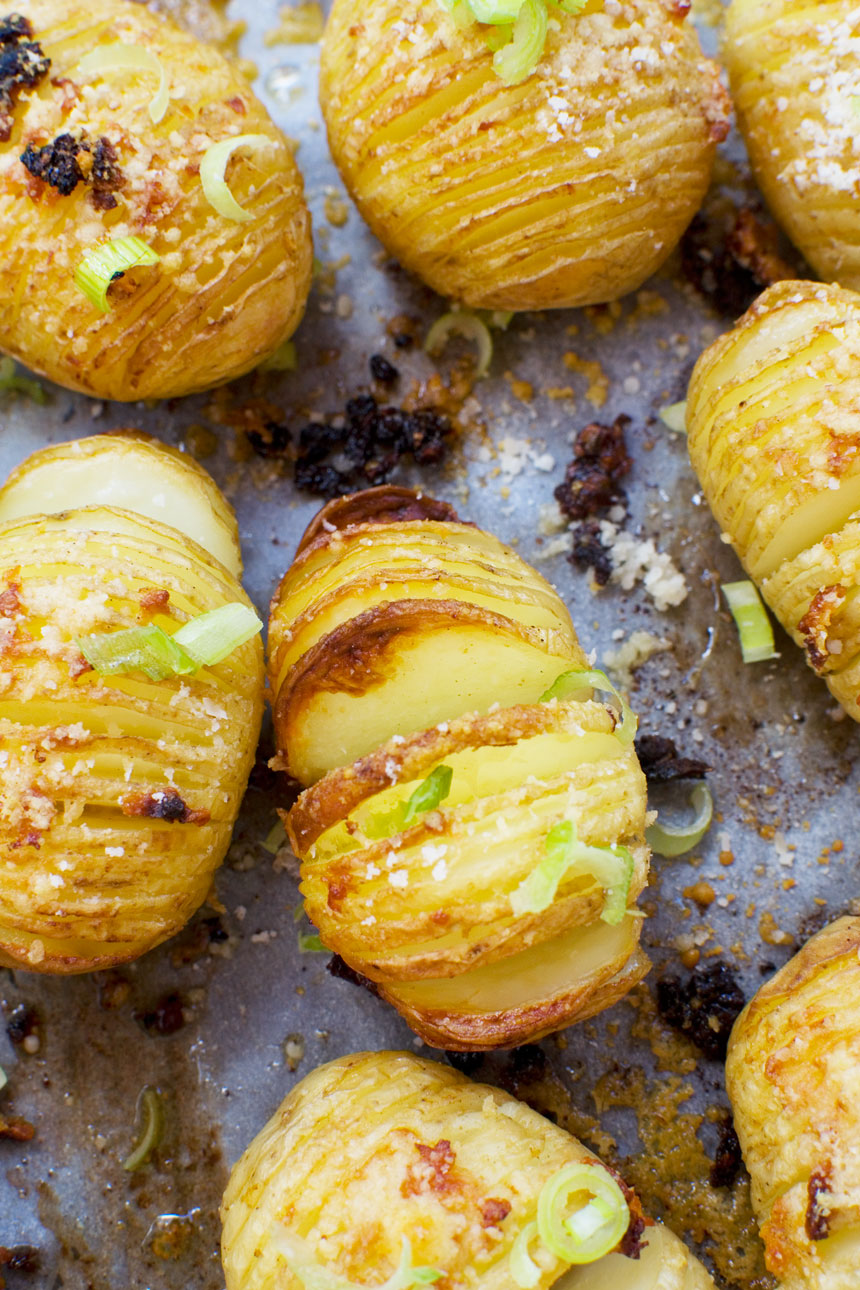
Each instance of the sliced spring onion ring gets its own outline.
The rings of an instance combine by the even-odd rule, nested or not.
[[[297,367],[297,356],[295,344],[292,340],[286,340],[270,356],[259,364],[258,371],[295,371]]]
[[[14,361],[7,355],[0,359],[0,393],[23,393],[39,405],[44,405],[47,401],[47,397],[43,388],[38,381],[18,375],[16,369]]]
[[[144,46],[122,42],[96,48],[84,56],[78,63],[79,70],[88,75],[101,75],[106,72],[121,70],[150,72],[159,77],[158,89],[147,107],[152,124],[158,124],[165,117],[169,104],[169,97],[166,72],[161,60],[150,50]]]
[[[232,603],[189,620],[171,637],[154,623],[113,632],[95,633],[75,640],[83,656],[95,671],[105,674],[141,671],[152,680],[162,680],[173,675],[191,675],[202,667],[218,663],[262,629],[262,623],[251,608],[240,603]]]
[[[581,13],[589,0],[554,0],[564,12],[574,15]]]
[[[331,1272],[316,1259],[314,1248],[310,1242],[289,1231],[281,1224],[276,1224],[270,1233],[273,1246],[286,1262],[291,1272],[300,1280],[307,1290],[369,1290]],[[372,1290],[410,1290],[411,1286],[432,1284],[444,1274],[439,1269],[428,1267],[413,1267],[411,1243],[406,1236],[402,1236],[400,1261],[396,1270],[386,1281],[376,1286]]]
[[[419,815],[435,809],[449,795],[453,776],[453,769],[449,766],[443,764],[436,767],[414,790],[406,804],[403,821],[406,826]]]
[[[592,688],[612,695],[620,706],[620,720],[615,729],[614,733],[621,743],[626,745],[632,742],[638,728],[638,718],[632,711],[626,699],[612,683],[604,672],[594,669],[572,669],[559,675],[554,682],[539,698],[539,702],[547,702],[553,699],[563,700],[586,688]]]
[[[469,6],[476,22],[493,25],[514,23],[526,0],[468,0]]]
[[[123,1162],[123,1169],[132,1172],[142,1167],[159,1144],[164,1134],[164,1111],[162,1095],[155,1086],[145,1086],[139,1095],[137,1107],[137,1117],[141,1125],[140,1137],[132,1151]]]
[[[239,602],[233,602],[190,619],[172,637],[173,642],[181,647],[200,665],[213,665],[222,661],[262,629],[262,622],[250,607]]]
[[[314,933],[299,933],[297,938],[298,948],[301,953],[320,952],[328,952],[326,948],[322,943],[318,934]]]
[[[153,265],[159,261],[160,256],[136,235],[116,239],[100,245],[86,253],[74,273],[74,282],[101,312],[106,313],[111,309],[107,299],[107,292],[111,283],[132,267]]]
[[[693,820],[683,825],[673,825],[659,821],[646,829],[646,840],[654,853],[667,858],[673,858],[685,854],[698,844],[710,827],[713,814],[713,799],[709,787],[704,784],[698,784],[692,790],[690,796],[690,804],[695,813]]]
[[[0,1091],[8,1084],[8,1077],[4,1069],[0,1066]]]
[[[665,426],[674,433],[681,434],[686,434],[686,400],[661,407],[658,415]]]
[[[543,52],[547,30],[547,13],[545,0],[524,0],[514,25],[512,41],[494,54],[493,67],[496,73],[505,84],[514,85],[522,82],[535,70]]]
[[[271,855],[276,855],[277,853],[287,840],[285,828],[282,821],[280,819],[272,828],[260,845]],[[301,910],[304,906],[297,907]]]
[[[545,837],[545,857],[511,894],[510,903],[514,914],[539,913],[549,907],[555,897],[559,884],[573,866],[583,873],[591,873],[600,883],[606,894],[601,920],[611,925],[618,925],[624,916],[634,867],[633,856],[624,846],[598,847],[585,844],[578,839],[575,824],[568,820],[556,824]]]
[[[621,1188],[600,1163],[596,1162],[570,1164],[557,1171],[544,1185],[539,1196],[537,1225],[541,1240],[548,1249],[559,1258],[570,1264],[585,1264],[597,1261],[614,1249],[628,1228],[630,1219],[629,1209]],[[570,1200],[579,1196],[580,1201],[570,1213],[566,1213]]]
[[[519,1233],[512,1247],[509,1257],[509,1269],[512,1280],[523,1290],[531,1290],[541,1278],[541,1270],[531,1257],[529,1253],[529,1246],[538,1235],[538,1226],[536,1221],[531,1221],[525,1225]]]
[[[487,375],[492,360],[493,350],[492,338],[486,323],[475,314],[464,310],[452,310],[439,318],[431,327],[427,335],[424,347],[426,352],[432,355],[439,354],[452,335],[458,335],[476,344],[478,351],[478,360],[475,372],[476,379],[480,379]]]
[[[739,632],[743,661],[749,663],[778,657],[774,645],[773,630],[756,588],[750,580],[741,580],[733,583],[722,584],[722,590]]]
[[[276,145],[276,140],[265,134],[243,134],[219,141],[211,145],[204,154],[200,164],[200,178],[204,193],[211,206],[224,217],[239,222],[245,222],[254,218],[253,214],[240,206],[233,196],[225,180],[226,165],[236,150],[244,147],[257,148]]]

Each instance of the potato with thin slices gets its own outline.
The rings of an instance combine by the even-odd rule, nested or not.
[[[327,504],[313,521],[273,599],[269,627],[269,675],[281,766],[302,784],[310,784],[326,772],[364,756],[394,735],[408,735],[467,712],[536,701],[565,668],[587,665],[564,604],[544,578],[496,538],[459,519],[448,505],[406,490],[385,486]]]
[[[334,771],[301,795],[284,822],[302,869],[301,892],[323,943],[376,986],[426,1042],[449,1050],[515,1046],[593,1015],[620,999],[644,974],[649,963],[638,949],[641,916],[634,904],[647,879],[649,853],[644,838],[646,787],[632,744],[634,721],[628,711],[622,718],[589,697],[593,672],[567,672],[563,687],[583,696],[458,718],[406,739],[393,739],[349,768]]]
[[[262,655],[258,621],[240,584],[241,562],[235,517],[214,482],[192,459],[140,435],[111,434],[44,449],[16,468],[0,496],[0,964],[46,972],[83,972],[131,960],[177,931],[206,898],[227,847],[256,747],[262,706]]]
[[[860,1151],[858,1147],[858,1111],[860,1087],[860,918],[842,917],[818,933],[755,995],[735,1024],[729,1045],[726,1073],[735,1124],[752,1183],[752,1199],[765,1244],[767,1264],[785,1290],[855,1290],[860,1259]]]
[[[758,183],[775,217],[821,278],[860,290],[860,215],[857,208],[860,183],[860,60],[860,14],[852,0],[733,0],[726,13],[723,51],[738,121]]]
[[[700,358],[693,373],[686,407],[690,457],[715,516],[762,595],[849,715],[860,721],[860,410],[860,295],[838,287],[805,282],[783,282],[765,291],[733,329],[714,343]]]
[[[61,385],[100,397],[124,400],[182,395],[232,379],[256,366],[293,333],[303,312],[311,275],[310,221],[290,146],[238,71],[219,53],[142,5],[120,0],[31,0],[0,20],[0,348]]]
[[[717,141],[728,133],[727,102],[716,65],[703,56],[685,5],[672,0],[594,0],[551,7],[543,0],[372,0],[357,13],[353,0],[335,0],[325,29],[320,72],[320,95],[332,155],[361,214],[389,252],[438,293],[475,308],[517,310],[570,307],[610,301],[636,288],[667,259],[696,212],[708,187]]]
[[[446,1288],[481,1285],[482,1290],[679,1290],[713,1290],[713,1282],[703,1267],[670,1230],[645,1218],[636,1193],[572,1136],[500,1090],[470,1081],[455,1070],[404,1052],[350,1054],[315,1070],[291,1092],[233,1169],[222,1205],[222,1256],[227,1290],[296,1290],[313,1287],[395,1290],[434,1283]]]

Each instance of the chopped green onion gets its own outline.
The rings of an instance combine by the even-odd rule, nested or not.
[[[74,283],[101,312],[106,313],[111,308],[106,297],[110,284],[132,267],[153,265],[159,261],[160,256],[136,235],[115,239],[103,244],[86,253],[74,273]]]
[[[449,795],[453,776],[452,767],[445,765],[438,765],[413,792],[406,804],[403,819],[404,826],[410,824],[418,815],[435,809]]]
[[[44,405],[47,401],[47,397],[43,388],[38,381],[18,375],[13,360],[9,357],[2,357],[0,361],[0,394],[7,393],[24,393],[37,404]]]
[[[509,1258],[509,1269],[512,1280],[523,1290],[531,1290],[541,1278],[541,1270],[529,1254],[529,1246],[538,1234],[538,1226],[536,1221],[531,1221],[525,1225],[519,1233],[512,1247]]]
[[[329,952],[322,943],[318,934],[311,934],[299,933],[297,938],[298,948],[301,953],[320,952]]]
[[[226,166],[233,153],[243,147],[256,148],[275,146],[277,141],[265,134],[244,134],[222,140],[211,145],[205,152],[200,164],[200,178],[204,193],[211,206],[225,218],[240,222],[252,220],[254,216],[237,203],[225,180]]]
[[[589,0],[555,0],[563,11],[569,14],[576,15],[582,12]]]
[[[713,799],[709,788],[703,784],[697,784],[690,793],[690,804],[695,812],[693,820],[683,826],[657,822],[646,829],[646,840],[654,853],[667,858],[672,858],[685,854],[698,844],[710,827],[713,813]]]
[[[545,0],[524,0],[514,25],[512,41],[494,54],[493,65],[495,72],[506,85],[515,85],[527,79],[538,65],[544,48],[547,30],[547,13]]]
[[[665,426],[674,433],[681,434],[686,434],[686,400],[661,407],[658,415]]]
[[[475,20],[480,23],[493,25],[514,23],[526,0],[469,0],[469,5]]]
[[[0,1066],[0,1092],[8,1083],[8,1077],[4,1069]]]
[[[185,650],[200,665],[213,665],[220,662],[262,630],[262,623],[252,608],[239,602],[232,602],[213,610],[199,615],[186,622],[172,637],[173,642]]]
[[[459,335],[478,346],[478,360],[475,372],[476,379],[480,379],[487,375],[492,360],[493,344],[490,332],[485,322],[475,314],[464,310],[453,310],[441,316],[431,327],[427,335],[424,347],[426,352],[432,355],[441,352],[451,335]]]
[[[295,343],[291,340],[287,340],[266,359],[259,364],[258,371],[295,371],[297,367],[297,357]]]
[[[494,53],[510,42],[513,36],[513,24],[499,25],[488,31],[485,35],[485,41],[488,48]],[[485,318],[480,319],[486,322],[487,327],[493,325]]]
[[[772,628],[755,586],[748,580],[743,580],[722,585],[722,590],[739,632],[743,661],[747,663],[770,659],[778,656],[775,650]]]
[[[593,688],[612,695],[620,705],[620,719],[614,733],[623,745],[633,742],[638,726],[638,718],[632,711],[626,699],[612,683],[604,672],[594,669],[572,669],[560,674],[555,681],[539,698],[539,702],[547,702],[555,699],[564,700],[586,688]]]
[[[165,116],[169,103],[166,71],[159,58],[149,49],[139,45],[121,42],[93,49],[78,62],[78,69],[86,74],[100,75],[106,71],[123,70],[152,72],[159,77],[158,89],[147,107],[152,124],[158,124]]]
[[[613,1250],[628,1228],[630,1219],[629,1209],[621,1188],[602,1165],[596,1162],[571,1164],[557,1171],[544,1185],[539,1196],[537,1225],[541,1241],[557,1257],[570,1264],[580,1265],[595,1262]],[[571,1213],[565,1214],[572,1197],[581,1198]]]
[[[282,821],[278,820],[261,844],[262,846],[269,854],[276,855],[277,853],[287,840],[285,828]],[[303,907],[299,905],[299,910]]]
[[[145,1164],[162,1139],[164,1131],[164,1111],[162,1097],[158,1089],[153,1086],[145,1086],[139,1095],[137,1109],[137,1116],[141,1124],[141,1133],[136,1145],[123,1163],[123,1169],[130,1172],[136,1171]]]
[[[474,24],[474,18],[468,0],[440,0],[440,2],[450,15],[455,25],[462,30]]]
[[[86,660],[94,670],[102,674],[122,673],[140,671],[153,680],[162,680],[170,676],[191,674],[199,670],[199,663],[158,626],[151,624],[110,633],[97,633],[76,639],[76,642]]]
[[[544,857],[526,879],[511,893],[510,902],[514,914],[540,913],[552,904],[560,883],[574,865],[579,872],[592,874],[602,886],[606,894],[601,920],[611,925],[618,925],[624,916],[634,867],[633,857],[627,848],[619,845],[608,847],[591,846],[580,841],[577,836],[575,824],[570,820],[557,823],[546,836]]]
[[[270,1233],[273,1246],[286,1262],[290,1270],[302,1283],[306,1290],[408,1290],[415,1285],[427,1285],[440,1279],[443,1275],[442,1271],[429,1267],[413,1267],[411,1241],[405,1236],[401,1236],[401,1256],[397,1269],[387,1280],[374,1287],[361,1286],[331,1272],[315,1258],[315,1247],[308,1241],[291,1232],[282,1224],[276,1224]]]

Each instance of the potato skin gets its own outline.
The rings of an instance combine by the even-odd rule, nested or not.
[[[58,384],[96,396],[122,400],[182,395],[230,380],[255,366],[294,331],[303,310],[311,272],[310,225],[300,177],[287,144],[243,79],[216,50],[193,39],[142,5],[116,0],[27,0],[20,8],[52,65],[39,87],[18,97],[11,138],[0,146],[0,347]],[[114,210],[96,210],[85,182],[65,196],[30,174],[19,159],[28,143],[38,148],[62,134],[111,141],[125,178]],[[86,252],[105,240],[137,234],[162,258],[156,266],[132,270],[109,291],[110,311],[102,315],[73,282],[73,274]],[[235,155],[226,174],[232,193],[254,216],[246,223],[219,216],[205,198],[197,171],[210,143],[237,134],[264,134],[273,146]],[[157,84],[154,74],[113,71],[99,77],[78,72],[77,63],[86,52],[118,42],[144,46],[159,57],[174,96],[162,121],[154,126],[147,110]]]
[[[508,88],[495,73],[481,26],[460,29],[436,0],[374,0],[357,16],[352,0],[335,0],[326,28],[321,59],[320,95],[331,151],[346,186],[373,232],[401,263],[439,293],[473,307],[515,310],[578,306],[612,300],[638,287],[668,256],[701,203],[709,181],[716,141],[727,133],[726,101],[715,64],[703,57],[684,5],[668,0],[627,0],[611,15],[595,0],[577,17],[554,11],[541,63],[525,82]]]
[[[0,859],[0,964],[44,972],[76,973],[131,960],[178,931],[209,893],[213,873],[225,854],[256,747],[262,708],[262,647],[256,637],[221,662],[189,676],[153,681],[138,673],[102,675],[87,667],[74,638],[154,622],[170,633],[188,618],[230,602],[249,603],[236,578],[186,534],[132,512],[105,507],[85,507],[52,516],[25,516],[0,523]],[[118,461],[127,454],[123,443],[115,450]]]
[[[752,1197],[766,1248],[767,1264],[785,1290],[848,1290],[856,1284],[860,1220],[860,1154],[857,1147],[860,1098],[860,918],[843,917],[821,931],[760,990],[739,1017],[732,1032],[727,1059],[727,1086],[734,1112],[734,1120],[752,1182]]]
[[[687,404],[688,446],[692,462],[718,524],[785,629],[805,651],[807,659],[851,717],[860,721],[860,617],[857,599],[860,575],[860,295],[836,286],[787,281],[767,289],[730,332],[718,339],[700,358],[692,375]]]
[[[509,1255],[518,1234],[535,1216],[541,1187],[559,1169],[570,1163],[601,1163],[573,1137],[500,1090],[472,1082],[454,1070],[407,1053],[385,1052],[345,1056],[310,1073],[289,1095],[234,1167],[222,1204],[222,1254],[227,1290],[300,1290],[301,1283],[275,1248],[273,1237],[279,1227],[310,1242],[325,1271],[364,1285],[378,1285],[398,1265],[403,1235],[411,1242],[413,1264],[440,1269],[442,1290],[459,1290],[479,1284],[485,1290],[510,1290]],[[539,1253],[541,1274],[535,1290],[545,1290],[563,1276],[565,1290],[587,1285],[597,1290],[642,1290],[657,1283],[638,1275],[644,1261],[614,1254],[565,1277],[566,1265],[547,1251]],[[703,1290],[714,1285],[699,1263],[666,1228],[647,1225],[642,1239],[657,1246],[661,1255],[660,1290]],[[608,1282],[598,1275],[605,1261],[610,1266]]]
[[[729,74],[732,98],[757,181],[775,217],[821,278],[860,290],[860,218],[857,213],[859,152],[856,101],[860,84],[855,42],[860,34],[855,6],[847,0],[821,0],[803,5],[796,0],[733,0],[726,13],[723,52]]]

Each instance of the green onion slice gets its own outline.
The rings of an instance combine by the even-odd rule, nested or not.
[[[743,661],[747,663],[770,659],[778,656],[775,650],[772,627],[754,584],[749,579],[722,584],[722,590],[739,632]]]
[[[175,675],[191,675],[202,667],[218,663],[262,629],[262,623],[252,609],[240,603],[232,603],[189,620],[171,637],[155,624],[104,633],[95,633],[75,640],[83,655],[95,671],[104,674],[140,671],[153,680],[162,680]]]
[[[488,48],[494,53],[503,47],[511,41],[513,34],[513,24],[508,24],[504,25],[500,24],[489,30],[485,35],[485,41]],[[488,319],[482,319],[488,327],[492,325]]]
[[[679,857],[689,851],[699,843],[711,825],[713,813],[713,800],[711,792],[706,784],[698,784],[692,790],[690,797],[690,804],[695,813],[693,820],[684,825],[673,825],[659,821],[646,829],[646,839],[653,852],[667,858]]]
[[[450,15],[456,27],[462,30],[474,24],[474,18],[468,0],[440,0],[440,2]]]
[[[604,672],[594,669],[572,669],[559,675],[554,682],[539,698],[539,702],[547,702],[555,699],[564,700],[587,688],[595,689],[612,695],[620,706],[620,720],[614,732],[622,744],[628,744],[633,741],[638,727],[638,718],[632,711],[626,699],[612,683]]]
[[[4,1069],[0,1066],[0,1091],[8,1084],[8,1077]]]
[[[137,1107],[137,1117],[141,1125],[140,1137],[132,1151],[123,1162],[123,1169],[132,1172],[142,1167],[159,1144],[164,1134],[164,1111],[162,1095],[155,1086],[145,1086],[139,1095]]]
[[[485,322],[474,313],[464,310],[452,310],[439,318],[431,327],[427,335],[424,347],[426,352],[432,355],[439,354],[452,335],[458,335],[476,344],[478,351],[478,360],[475,372],[476,379],[480,379],[487,375],[492,360],[493,344],[490,332]]]
[[[605,890],[604,907],[600,916],[603,922],[617,926],[624,917],[634,868],[633,857],[627,848],[616,844],[609,847],[590,846],[578,840],[574,822],[567,820],[554,825],[546,836],[544,858],[511,894],[510,901],[513,914],[540,913],[552,904],[560,883],[573,866],[581,873],[591,873]]]
[[[370,1290],[331,1272],[316,1259],[313,1244],[291,1232],[283,1224],[277,1224],[272,1228],[271,1237],[273,1246],[286,1262],[290,1270],[302,1283],[307,1290]],[[402,1236],[400,1261],[396,1270],[387,1280],[375,1286],[371,1290],[410,1290],[412,1286],[432,1284],[443,1276],[442,1271],[431,1267],[413,1267],[411,1242],[406,1236]]]
[[[222,661],[262,630],[262,623],[252,608],[239,602],[232,602],[223,606],[190,619],[172,637],[173,642],[183,648],[200,665],[213,665]]]
[[[469,6],[476,21],[485,24],[506,24],[515,22],[526,0],[469,0]]]
[[[74,282],[101,312],[106,313],[111,309],[107,299],[109,285],[132,267],[154,265],[161,258],[143,240],[136,236],[117,238],[101,245],[86,253],[74,273]]]
[[[564,12],[574,15],[581,13],[589,0],[554,0]]]
[[[686,400],[661,407],[658,414],[664,425],[673,433],[686,434]]]
[[[514,85],[522,82],[535,70],[543,52],[547,29],[547,13],[545,0],[523,0],[514,27],[512,41],[494,54],[493,65],[495,72],[506,85]]]
[[[436,767],[414,790],[406,804],[403,819],[404,825],[408,825],[420,814],[436,809],[450,793],[453,774],[453,768],[443,764]]]
[[[318,934],[314,933],[309,934],[299,933],[297,938],[298,948],[301,953],[322,952],[328,952],[326,948],[322,943]]]
[[[261,844],[264,849],[271,855],[276,855],[287,840],[285,828],[282,821],[278,820]],[[301,911],[302,907],[300,904],[299,908]]]
[[[614,1249],[628,1228],[630,1219],[629,1209],[621,1188],[600,1163],[596,1161],[589,1163],[573,1163],[557,1171],[544,1185],[539,1196],[537,1225],[541,1241],[557,1257],[570,1264],[587,1264],[597,1261]]]
[[[529,1253],[529,1246],[538,1234],[538,1226],[536,1221],[531,1221],[525,1225],[519,1233],[512,1247],[509,1258],[509,1268],[512,1280],[523,1290],[531,1290],[541,1278],[541,1270],[531,1257]]]
[[[268,146],[276,146],[276,140],[265,134],[245,134],[231,137],[212,144],[206,151],[201,160],[199,174],[204,193],[211,206],[224,217],[239,222],[245,222],[254,218],[252,213],[244,209],[234,198],[225,180],[226,166],[233,153],[240,148],[262,148]]]
[[[149,49],[139,45],[121,42],[94,49],[80,60],[78,66],[83,73],[89,75],[101,75],[105,72],[121,70],[151,72],[159,78],[158,89],[147,107],[152,124],[158,124],[165,116],[169,103],[169,96],[165,69],[160,59]]]
[[[0,362],[0,393],[23,393],[39,405],[43,405],[48,401],[44,390],[38,381],[18,375],[16,369],[14,361],[9,357],[1,357]]]
[[[270,356],[259,364],[258,370],[265,372],[270,371],[295,371],[297,367],[297,356],[295,344],[292,340],[287,340],[280,345]]]

